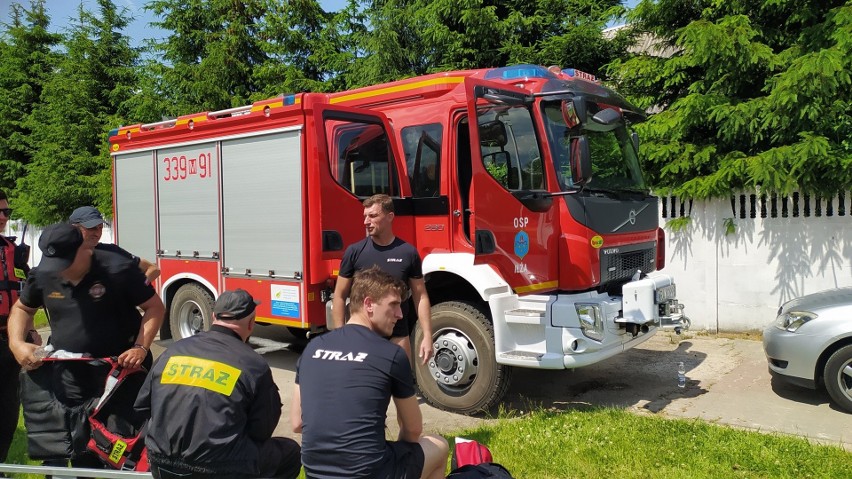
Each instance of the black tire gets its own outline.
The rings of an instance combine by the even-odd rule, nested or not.
[[[435,356],[425,365],[416,360],[415,373],[418,386],[424,398],[435,407],[445,410],[465,414],[472,414],[488,410],[501,400],[509,387],[512,367],[496,363],[493,327],[487,316],[472,303],[450,301],[433,306],[431,312]],[[415,346],[422,342],[423,331],[418,322],[415,328]]]
[[[824,369],[824,382],[829,395],[838,406],[848,412],[852,413],[852,345],[846,345],[833,353],[827,362]]]
[[[298,339],[303,340],[307,339],[310,330],[296,327],[287,326],[288,331],[294,338]]]
[[[169,312],[169,325],[172,336],[175,340],[182,339],[210,329],[213,315],[213,297],[206,289],[195,283],[190,283],[180,287],[172,299]]]

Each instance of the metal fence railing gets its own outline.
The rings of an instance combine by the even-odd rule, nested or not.
[[[152,474],[145,472],[124,471],[105,469],[75,468],[43,466],[21,465],[0,463],[0,473],[11,474],[38,474],[44,476],[50,475],[55,479],[70,478],[75,477],[112,479],[131,478],[152,478]]]

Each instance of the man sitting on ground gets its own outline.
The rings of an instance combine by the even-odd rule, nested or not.
[[[302,432],[302,460],[308,478],[432,479],[443,478],[448,454],[448,444],[442,437],[435,435],[420,436],[424,425],[415,393],[409,360],[401,347],[384,339],[391,335],[396,322],[402,319],[401,303],[408,293],[405,284],[376,267],[354,273],[350,296],[351,318],[346,325],[314,339],[308,345],[299,359],[291,412],[291,422],[295,432]],[[400,426],[398,441],[387,441],[384,434],[387,411],[391,396],[395,404]]]
[[[146,442],[152,474],[155,479],[196,478],[200,479],[263,478],[296,478],[301,468],[298,443],[288,438],[271,437],[282,413],[280,396],[268,363],[246,343],[255,326],[255,310],[257,303],[245,290],[224,291],[214,303],[214,320],[210,331],[177,341],[157,359],[136,400],[136,409],[143,413],[150,413]]]

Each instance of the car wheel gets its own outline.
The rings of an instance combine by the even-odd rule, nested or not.
[[[848,345],[841,348],[832,354],[826,364],[824,371],[824,380],[828,393],[837,405],[848,412],[852,413],[852,345]]]

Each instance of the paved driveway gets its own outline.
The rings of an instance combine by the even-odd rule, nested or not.
[[[599,364],[571,371],[517,370],[503,406],[518,411],[528,410],[532,406],[566,409],[582,405],[609,405],[660,416],[704,419],[712,422],[762,431],[803,436],[822,443],[837,444],[852,452],[852,415],[843,412],[830,404],[826,393],[772,383],[759,341],[692,335],[679,336],[661,333],[639,347]],[[285,410],[275,433],[298,438],[290,429],[288,411],[299,346],[287,348],[277,342],[294,342],[284,328],[261,327],[253,340],[271,364],[276,381],[281,389]],[[422,408],[427,431],[445,433],[480,424],[488,419],[468,417],[438,410],[423,403]],[[688,377],[687,388],[677,388],[677,364],[680,360],[685,363]],[[396,420],[391,409],[388,421],[389,434],[396,436]]]

